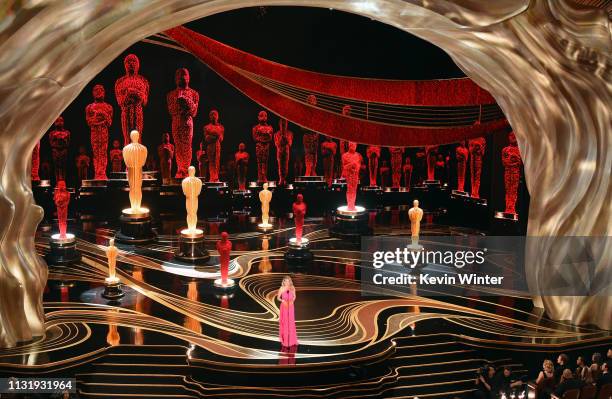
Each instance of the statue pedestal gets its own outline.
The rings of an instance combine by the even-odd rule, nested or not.
[[[330,231],[331,236],[350,241],[356,243],[360,243],[361,236],[373,234],[368,225],[368,215],[364,207],[357,205],[355,210],[348,210],[346,205],[341,207],[337,208],[333,226]]]
[[[108,206],[106,206],[111,200],[108,189],[108,180],[101,180],[91,179],[89,180],[83,180],[80,188],[79,189],[79,195],[77,204],[81,220],[106,219],[110,217]]]
[[[136,245],[134,244],[144,244],[152,242],[156,239],[156,235],[153,231],[151,225],[151,217],[148,208],[141,208],[139,213],[132,212],[131,209],[124,209],[120,218],[120,230],[116,235],[116,241],[119,243]]]
[[[272,230],[273,229],[273,225],[270,223],[265,224],[263,223],[259,223],[257,226],[258,230],[262,231],[263,232],[268,232]]]
[[[234,212],[239,211],[247,211],[251,208],[253,199],[253,193],[249,190],[232,190],[232,207]]]
[[[425,180],[424,183],[425,186],[440,186],[441,184],[440,180],[435,179],[433,180]]]
[[[488,202],[487,203],[487,199],[483,198],[479,198],[469,197],[470,201],[478,205],[480,205],[487,206]]]
[[[72,234],[68,233],[64,239],[60,238],[59,234],[53,234],[49,241],[50,249],[50,253],[46,255],[45,259],[49,264],[56,265],[68,265],[73,264],[81,260],[81,255],[76,248],[76,237]]]
[[[235,282],[232,278],[227,278],[226,282],[224,283],[220,277],[219,279],[215,279],[213,284],[216,289],[227,291],[233,290],[235,287]]]
[[[506,235],[511,236],[524,234],[524,232],[521,232],[522,227],[519,223],[518,215],[514,213],[499,212],[495,212],[494,218],[492,224],[491,230],[493,235]]]
[[[497,219],[501,219],[518,222],[518,214],[514,213],[510,213],[499,211],[497,213],[496,211],[494,217]]]
[[[121,298],[125,295],[121,287],[121,284],[117,278],[105,278],[105,287],[103,292],[102,297],[111,301],[115,301]]]
[[[303,263],[312,261],[314,257],[312,253],[309,249],[309,240],[306,238],[302,238],[301,243],[298,243],[296,238],[294,237],[289,240],[288,248],[284,255],[284,257],[287,262],[298,263]]]
[[[180,232],[179,249],[175,254],[175,258],[180,261],[192,264],[205,263],[210,259],[210,256],[204,245],[204,235],[202,230],[197,229],[193,232],[185,229]]]
[[[464,197],[469,197],[469,194],[467,192],[458,190],[452,190],[451,192],[451,196]]]
[[[360,189],[362,200],[366,207],[370,208],[370,209],[382,207],[383,203],[382,199],[383,195],[383,189],[379,186],[362,186]]]
[[[324,176],[297,176],[294,181],[293,187],[298,190],[326,190],[328,186],[325,180]]]

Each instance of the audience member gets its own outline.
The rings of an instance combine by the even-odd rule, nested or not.
[[[590,367],[590,370],[592,377],[593,380],[597,380],[599,377],[601,369],[602,356],[601,354],[597,352],[592,355],[592,363]]]
[[[565,369],[569,368],[569,357],[565,354],[560,354],[557,359],[557,366],[554,371],[555,375],[555,384],[559,384],[563,373]]]
[[[492,380],[495,375],[495,371],[494,366],[488,365],[479,370],[477,378],[475,380],[476,391],[474,393],[474,398],[479,399],[488,399],[492,398]]]
[[[564,369],[559,383],[554,392],[557,397],[562,398],[566,391],[573,389],[579,389],[586,384],[580,380],[575,378],[570,369]]]
[[[511,368],[505,365],[495,376],[492,381],[491,386],[491,391],[494,397],[496,398],[504,394],[508,397],[510,397],[511,393],[516,390],[523,387],[524,384],[522,380],[513,377]]]
[[[612,360],[608,360],[607,362],[604,362],[601,368],[601,374],[596,384],[597,386],[597,391],[599,392],[604,385],[608,384],[612,384],[612,375],[609,370],[612,362]]]
[[[544,360],[542,367],[543,369],[539,374],[536,380],[537,392],[537,399],[545,399],[549,398],[553,390],[555,385],[554,370],[554,365],[552,361],[548,359]]]
[[[579,356],[576,361],[577,365],[576,374],[576,378],[577,378],[585,383],[589,384],[593,383],[593,380],[591,371],[590,367],[588,367],[583,357]]]

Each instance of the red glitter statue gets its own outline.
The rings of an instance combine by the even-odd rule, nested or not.
[[[316,174],[317,159],[318,147],[318,133],[309,130],[305,130],[303,137],[303,143],[304,149],[306,170],[305,173],[306,176],[315,176]]]
[[[138,74],[140,65],[138,57],[133,54],[129,54],[124,59],[124,65],[126,74],[118,79],[115,84],[115,93],[117,101],[121,109],[121,118],[122,130],[124,141],[124,147],[131,143],[130,133],[133,129],[138,131],[142,141],[143,125],[143,106],[147,106],[149,91],[149,84],[146,78]]]
[[[331,137],[326,136],[321,146],[321,151],[324,173],[325,180],[330,188],[333,182],[335,161],[335,157],[337,150],[337,145],[335,141],[330,138]]]
[[[236,173],[237,177],[238,185],[239,190],[246,190],[246,185],[248,165],[250,156],[246,150],[246,145],[243,143],[239,143],[238,150],[235,154]]]
[[[483,158],[486,147],[486,141],[484,137],[478,137],[480,138],[470,139],[468,143],[470,155],[470,163],[471,185],[471,197],[475,198],[479,198],[479,192]]]
[[[380,146],[369,145],[367,148],[366,154],[368,158],[368,166],[370,186],[377,186],[378,163],[381,155],[381,150]]]
[[[344,153],[348,152],[348,148],[349,142],[345,140],[339,140],[338,151],[339,149],[339,158],[340,160],[337,175],[342,178],[342,157]],[[350,105],[344,105],[342,109],[342,115],[347,117],[350,116],[351,112],[352,109]]]
[[[56,183],[66,178],[66,165],[68,154],[68,150],[70,142],[70,132],[64,128],[64,120],[61,116],[57,118],[54,124],[55,129],[50,132],[49,139],[51,148],[55,174]]]
[[[285,118],[279,120],[279,129],[274,136],[274,140],[277,152],[278,173],[279,177],[278,185],[283,186],[285,185],[288,172],[290,153],[293,140],[293,133],[288,130],[288,122]]]
[[[391,173],[391,171],[387,163],[387,160],[382,160],[382,163],[379,171],[380,175],[380,179],[381,187],[385,187],[385,188],[389,186],[389,177]]]
[[[409,192],[411,185],[411,178],[413,170],[413,166],[411,163],[411,157],[407,156],[403,167],[404,185]]]
[[[402,170],[402,166],[404,149],[400,147],[392,147],[389,149],[391,157],[392,181],[392,187],[399,188],[401,184]]]
[[[105,102],[105,90],[103,86],[99,84],[93,87],[93,94],[94,102],[86,106],[85,111],[86,121],[90,129],[90,136],[93,153],[94,173],[94,179],[99,180],[107,180],[107,176],[106,172],[108,160],[107,156],[108,146],[109,128],[112,124],[113,112],[113,108],[109,103]]]
[[[228,273],[229,269],[230,253],[232,249],[232,244],[228,237],[228,232],[221,232],[221,240],[217,241],[216,248],[219,253],[220,261],[221,283],[225,286],[228,282]]]
[[[169,182],[171,178],[172,162],[174,155],[175,150],[174,145],[170,143],[170,136],[167,132],[162,135],[162,143],[158,147],[158,155],[160,166],[160,170],[163,184]]]
[[[469,152],[462,141],[456,149],[457,171],[457,190],[462,192],[464,191],[465,177],[466,168]]]
[[[257,171],[258,173],[258,182],[267,182],[268,157],[269,157],[270,144],[273,138],[273,129],[267,122],[267,111],[259,111],[258,118],[259,123],[252,128],[252,137],[256,144]]]
[[[61,180],[57,182],[54,194],[54,202],[56,206],[57,212],[59,232],[60,234],[60,239],[66,239],[67,225],[68,206],[70,201],[70,192],[67,190],[65,180]]]
[[[40,141],[38,141],[34,148],[32,152],[31,173],[31,180],[34,181],[39,181],[41,180],[39,175],[40,163]]]
[[[505,213],[516,214],[516,205],[520,175],[520,169],[522,162],[520,153],[514,132],[510,132],[508,136],[509,145],[503,148],[502,153],[502,163],[504,167],[505,199]]]
[[[204,148],[204,144],[200,141],[199,148],[199,149],[196,154],[197,159],[198,163],[199,177],[206,178],[206,173],[208,161],[206,151]]]
[[[197,112],[199,101],[199,93],[189,87],[190,77],[187,68],[178,68],[175,73],[175,80],[176,88],[168,93],[166,97],[168,110],[172,118],[172,136],[176,149],[175,154],[177,167],[176,178],[183,178],[188,176],[187,170],[191,163],[192,157],[193,119]]]
[[[359,183],[359,170],[360,172],[362,158],[360,154],[356,152],[357,143],[351,142],[349,144],[349,150],[342,157],[342,176],[346,178],[347,186],[346,194],[347,204],[347,210],[351,211],[355,211],[355,203],[357,191],[357,187]]]
[[[86,149],[83,145],[79,147],[79,152],[75,160],[77,171],[78,186],[82,186],[82,181],[88,179],[88,173],[91,161],[90,157],[86,154]]]
[[[435,168],[437,160],[437,154],[439,146],[435,145],[426,145],[425,148],[427,167],[427,180],[435,180]]]
[[[114,173],[120,173],[123,169],[123,155],[121,146],[119,140],[113,140],[112,147],[110,151],[111,171]]]
[[[214,109],[210,111],[209,116],[210,123],[204,127],[204,141],[206,144],[206,152],[208,157],[209,179],[210,182],[219,182],[219,175],[221,151],[221,143],[224,138],[224,126],[219,123],[219,115],[218,111]]]
[[[293,204],[292,208],[295,224],[296,243],[300,245],[302,241],[302,237],[305,215],[307,210],[307,206],[303,199],[303,195],[298,193],[296,200]]]

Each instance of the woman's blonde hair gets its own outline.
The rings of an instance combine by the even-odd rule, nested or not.
[[[288,275],[286,275],[285,277],[284,275],[281,285],[284,285],[284,282],[288,280],[290,284],[291,287],[294,287],[293,282],[290,276]]]
[[[552,361],[548,359],[546,359],[545,361],[544,359],[543,366],[544,370],[550,372],[554,369],[554,365]]]

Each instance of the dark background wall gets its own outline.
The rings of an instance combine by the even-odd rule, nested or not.
[[[387,25],[359,16],[326,9],[295,7],[254,7],[218,14],[187,24],[189,28],[232,46],[273,61],[318,72],[371,78],[408,79],[412,80],[456,78],[465,76],[448,55],[434,45]],[[109,149],[113,139],[122,140],[119,109],[114,92],[114,81],[124,74],[123,59],[129,52],[139,56],[141,66],[140,73],[150,81],[149,103],[144,110],[143,141],[152,157],[157,158],[157,148],[164,132],[170,132],[170,119],[166,105],[166,93],[175,88],[174,79],[175,70],[180,67],[188,68],[191,75],[191,86],[201,94],[198,113],[194,121],[193,164],[197,163],[195,156],[210,109],[219,109],[221,122],[225,127],[225,140],[222,147],[222,164],[231,161],[239,143],[244,141],[251,156],[250,179],[256,176],[254,146],[251,136],[251,128],[257,121],[257,114],[261,107],[235,89],[193,56],[187,53],[139,41],[104,69],[63,113],[66,127],[72,134],[71,152],[69,156],[68,183],[74,187],[76,178],[74,158],[82,144],[91,155],[89,129],[85,120],[84,109],[92,100],[91,90],[95,84],[103,84],[106,90],[106,101],[114,106],[114,119],[110,130]],[[499,201],[503,191],[503,181],[499,180],[501,187],[492,183],[492,171],[500,179],[497,163],[504,136],[492,142],[490,137],[485,162],[482,179],[481,196]],[[302,129],[290,123],[289,129],[294,132],[294,149],[301,150]],[[41,142],[41,162],[50,161],[50,152],[47,135]],[[274,149],[270,161],[270,178],[275,179]],[[454,155],[454,145],[440,147],[442,152]],[[269,121],[276,130],[278,123],[278,116],[270,114]],[[407,154],[412,157],[417,149],[408,149]],[[383,159],[388,158],[388,152],[383,149]],[[456,181],[451,171],[451,181]]]

